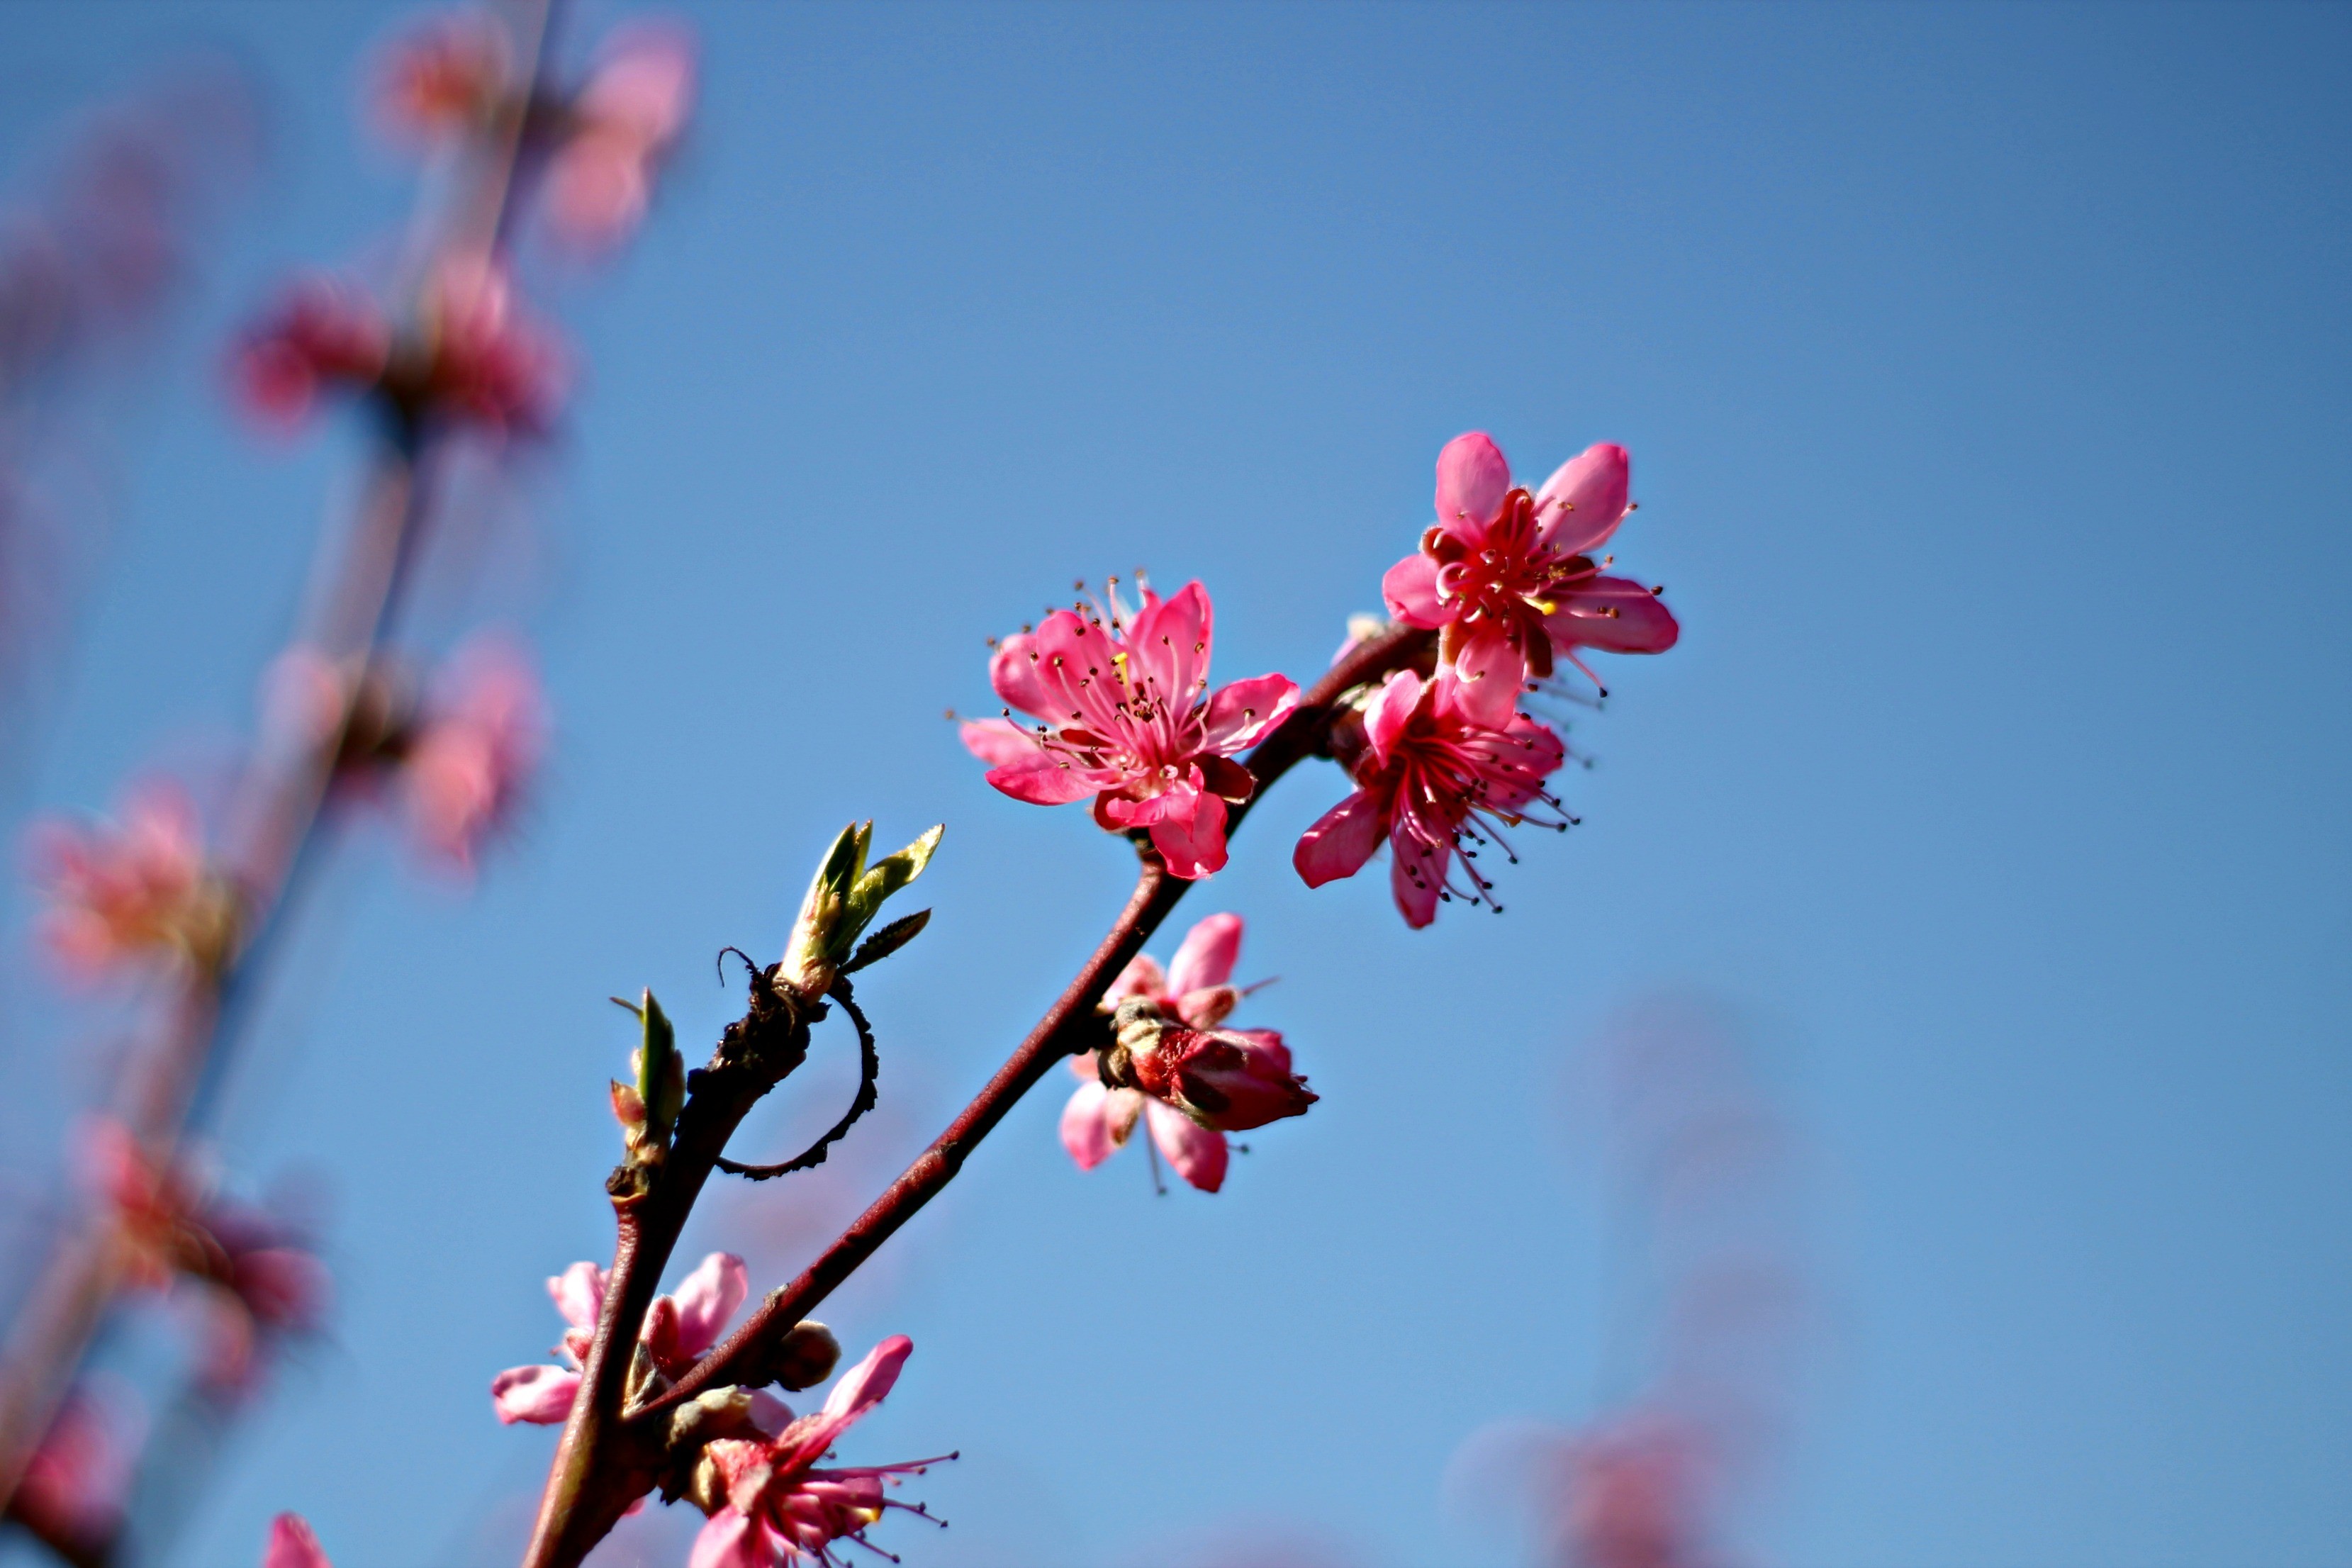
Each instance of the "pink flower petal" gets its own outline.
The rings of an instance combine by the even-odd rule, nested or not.
[[[1410,928],[1422,929],[1433,922],[1453,852],[1451,841],[1440,840],[1433,845],[1398,834],[1392,836],[1391,892],[1395,902]]]
[[[1200,1190],[1213,1193],[1220,1190],[1231,1157],[1224,1135],[1199,1125],[1172,1107],[1154,1100],[1146,1101],[1145,1110],[1154,1143],[1186,1183]]]
[[[1207,987],[1223,986],[1229,981],[1236,963],[1244,932],[1243,918],[1229,912],[1210,915],[1193,925],[1180,946],[1168,971],[1166,990],[1179,995]]]
[[[783,1560],[780,1542],[770,1529],[730,1505],[709,1516],[698,1534],[690,1552],[688,1568],[780,1568]]]
[[[1204,694],[1213,641],[1213,606],[1203,585],[1195,579],[1168,599],[1140,610],[1129,627],[1126,639],[1130,657],[1130,679],[1167,702],[1180,714],[1186,711]]]
[[[985,776],[988,784],[1014,799],[1043,805],[1057,805],[1087,798],[1120,783],[1118,775],[1106,771],[1082,768],[1051,753],[1034,748],[1029,756],[1021,761],[992,768]]]
[[[1223,756],[1255,744],[1295,710],[1299,693],[1295,683],[1276,672],[1230,683],[1211,698],[1204,718],[1205,750]]]
[[[556,1424],[567,1418],[581,1382],[578,1372],[543,1363],[509,1369],[495,1377],[491,1388],[497,1416],[501,1423]]]
[[[1360,789],[1341,801],[1306,831],[1294,850],[1294,868],[1310,889],[1353,875],[1368,861],[1380,844],[1384,826],[1377,800]]]
[[[1364,711],[1367,734],[1377,762],[1386,765],[1413,711],[1424,697],[1425,684],[1416,671],[1406,669],[1391,673]]]
[[[271,1523],[261,1568],[332,1568],[309,1523],[298,1514],[288,1512],[278,1515]]]
[[[1059,1134],[1065,1149],[1082,1171],[1090,1171],[1108,1160],[1117,1148],[1108,1126],[1108,1101],[1111,1091],[1098,1080],[1082,1084],[1072,1093],[1059,1121]]]
[[[1188,792],[1171,791],[1161,798],[1173,802],[1151,828],[1151,841],[1165,861],[1171,875],[1189,881],[1212,875],[1223,868],[1228,859],[1224,828],[1227,814],[1224,802],[1214,795],[1199,791],[1189,792],[1189,804],[1179,797]]]
[[[1630,456],[1622,446],[1599,442],[1556,470],[1537,494],[1537,542],[1565,555],[1591,552],[1611,539],[1627,511],[1630,485]]]
[[[1500,630],[1482,626],[1465,641],[1456,654],[1454,668],[1458,683],[1456,700],[1460,711],[1474,722],[1487,729],[1501,730],[1508,726],[1528,676],[1526,659]]]
[[[1036,666],[1036,638],[1026,632],[1003,638],[989,663],[992,687],[1007,705],[1057,725],[1069,720],[1066,706],[1059,709],[1039,678]]]
[[[1062,609],[1046,617],[1034,636],[1033,672],[1047,706],[1038,712],[1052,725],[1082,724],[1101,735],[1118,735],[1128,727],[1120,706],[1125,699],[1116,674],[1115,648],[1108,627],[1097,627],[1071,611]]]
[[[1122,970],[1105,994],[1105,1001],[1113,1005],[1130,996],[1156,998],[1168,994],[1169,988],[1166,975],[1158,961],[1148,954],[1138,953]]]
[[[574,1328],[593,1329],[606,1288],[604,1271],[589,1260],[572,1264],[562,1275],[550,1278],[547,1282],[550,1294],[563,1319]]]
[[[1565,649],[1580,646],[1622,653],[1659,653],[1672,647],[1678,639],[1679,625],[1660,598],[1637,581],[1601,575],[1564,595],[1559,609],[1544,622],[1556,647]]]
[[[1034,731],[1005,719],[964,721],[960,728],[960,739],[972,754],[993,766],[1021,765],[1040,753],[1040,741]]]
[[[684,1281],[674,1294],[678,1318],[678,1347],[687,1356],[698,1356],[710,1346],[749,1293],[748,1273],[744,1259],[734,1254],[713,1252]]]
[[[1438,457],[1435,506],[1440,526],[1471,542],[1484,537],[1485,526],[1495,518],[1511,484],[1507,462],[1493,440],[1483,432],[1469,432],[1449,442]]]
[[[1437,591],[1437,563],[1428,556],[1417,552],[1394,563],[1383,576],[1381,586],[1383,600],[1391,617],[1412,626],[1427,628],[1444,625],[1449,616]]]

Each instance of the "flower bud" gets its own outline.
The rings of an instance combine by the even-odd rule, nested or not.
[[[1184,1111],[1198,1123],[1223,1132],[1243,1131],[1304,1112],[1318,1098],[1292,1070],[1290,1055],[1277,1032],[1267,1030],[1198,1030],[1163,1023],[1148,1050],[1130,1047],[1129,1069],[1136,1088]]]
[[[788,1331],[769,1360],[770,1379],[789,1391],[803,1390],[824,1381],[836,1366],[842,1351],[838,1341],[826,1325],[814,1321],[803,1321]]]

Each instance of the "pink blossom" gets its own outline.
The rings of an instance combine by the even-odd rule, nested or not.
[[[1542,826],[1565,827],[1566,818],[1529,818],[1527,808],[1535,804],[1558,811],[1540,782],[1562,765],[1566,750],[1554,731],[1522,713],[1511,713],[1506,727],[1489,727],[1472,709],[1465,679],[1455,670],[1443,668],[1429,681],[1409,669],[1391,674],[1364,712],[1365,746],[1352,771],[1358,788],[1304,833],[1294,854],[1294,866],[1310,888],[1355,874],[1387,837],[1392,850],[1392,893],[1410,927],[1431,924],[1440,901],[1458,898],[1492,903],[1490,883],[1473,864],[1478,845],[1494,842],[1514,859],[1498,826],[1533,819]],[[1468,888],[1454,884],[1452,861],[1457,848],[1464,855]]]
[[[1120,1059],[1128,1084],[1105,1083],[1097,1052],[1083,1053],[1069,1064],[1082,1082],[1066,1105],[1059,1124],[1063,1145],[1082,1170],[1093,1170],[1129,1141],[1139,1118],[1147,1121],[1155,1145],[1188,1184],[1206,1192],[1219,1191],[1230,1163],[1225,1132],[1248,1130],[1281,1117],[1300,1114],[1316,1098],[1290,1070],[1290,1057],[1276,1031],[1220,1029],[1244,993],[1229,984],[1244,930],[1240,916],[1220,912],[1192,927],[1166,969],[1146,953],[1133,958],[1106,992],[1103,1007],[1124,1018],[1139,1005],[1159,1016],[1151,1027],[1124,1036]]]
[[[912,1346],[905,1336],[892,1336],[837,1381],[820,1413],[792,1421],[771,1438],[719,1438],[708,1444],[696,1477],[696,1497],[710,1512],[689,1557],[689,1568],[773,1568],[803,1559],[832,1568],[843,1563],[830,1544],[845,1538],[867,1546],[864,1533],[891,1508],[921,1514],[921,1508],[888,1499],[887,1488],[954,1455],[884,1466],[835,1468],[815,1468],[842,1434],[889,1393]]]
[[[293,283],[266,315],[241,337],[233,363],[236,389],[248,412],[268,427],[289,432],[307,419],[324,390],[358,391],[375,385],[384,374],[391,348],[391,327],[374,302],[352,287],[324,277],[311,277]]]
[[[310,1525],[299,1515],[285,1511],[272,1521],[261,1568],[333,1568]]]
[[[470,869],[482,844],[510,815],[541,755],[546,729],[546,710],[537,675],[519,650],[506,642],[485,639],[459,651],[407,752],[399,781],[406,816],[418,844],[461,869]]]
[[[1108,831],[1147,830],[1171,874],[1189,880],[1213,874],[1225,864],[1226,803],[1248,800],[1256,783],[1246,768],[1230,759],[1276,726],[1297,704],[1297,688],[1277,673],[1235,682],[1209,695],[1213,610],[1208,593],[1195,581],[1164,601],[1144,585],[1141,607],[1129,619],[1113,591],[1107,609],[1056,610],[1035,630],[1005,638],[991,663],[991,681],[1003,701],[1040,721],[1033,731],[1006,720],[967,722],[961,735],[973,753],[992,764],[987,782],[1015,799],[1050,806],[1092,797],[1097,822]]]
[[[1069,1068],[1083,1081],[1066,1105],[1059,1125],[1063,1144],[1082,1171],[1094,1169],[1127,1142],[1139,1118],[1147,1120],[1155,1145],[1185,1181],[1202,1191],[1219,1191],[1230,1163],[1224,1134],[1199,1124],[1173,1106],[1152,1100],[1136,1089],[1108,1087],[1100,1080],[1097,1052],[1074,1057]],[[1238,956],[1244,923],[1237,914],[1212,914],[1191,929],[1167,969],[1147,953],[1132,959],[1104,994],[1106,1009],[1131,997],[1145,999],[1195,1027],[1215,1027],[1232,1010],[1241,994],[1228,983]]]
[[[198,817],[192,799],[176,784],[162,781],[140,786],[128,796],[117,824],[80,824],[56,818],[35,826],[29,837],[34,878],[47,904],[37,922],[40,940],[65,975],[79,981],[93,980],[108,972],[162,958],[204,963],[215,956],[226,935],[226,897],[207,873]]]
[[[549,219],[558,236],[585,249],[601,249],[625,237],[641,219],[648,203],[654,172],[684,127],[695,96],[696,52],[691,36],[674,25],[641,24],[618,30],[606,47],[605,57],[572,103],[574,128],[554,154],[545,174]]]
[[[1623,447],[1599,443],[1560,467],[1534,495],[1514,485],[1503,454],[1487,435],[1472,431],[1447,444],[1437,461],[1436,523],[1424,532],[1420,550],[1391,567],[1383,579],[1383,594],[1391,616],[1416,627],[1442,627],[1440,659],[1461,672],[1468,711],[1491,729],[1507,726],[1524,682],[1550,676],[1557,653],[1592,677],[1575,649],[1654,654],[1673,647],[1680,629],[1654,590],[1629,579],[1603,575],[1590,553],[1607,542],[1629,511],[1629,458]]]
[[[479,14],[457,14],[436,18],[387,46],[377,66],[371,110],[380,131],[394,140],[423,145],[450,140],[487,122],[508,89],[510,68],[507,35],[491,18]]]
[[[568,1417],[604,1296],[607,1277],[593,1262],[583,1261],[547,1281],[547,1290],[568,1327],[553,1352],[564,1364],[538,1363],[508,1369],[494,1379],[491,1387],[495,1411],[501,1423],[556,1424]],[[639,1335],[658,1369],[670,1378],[680,1374],[714,1342],[749,1292],[748,1272],[742,1258],[712,1252],[671,1295],[657,1297]]]

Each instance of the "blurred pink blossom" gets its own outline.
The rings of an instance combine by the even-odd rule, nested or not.
[[[1554,1525],[1563,1563],[1576,1568],[1702,1568],[1719,1561],[1708,1548],[1707,1500],[1712,1489],[1705,1478],[1704,1439],[1689,1427],[1659,1414],[1636,1412],[1568,1440],[1559,1452],[1566,1494]]]
[[[1465,710],[1490,729],[1507,724],[1525,681],[1549,677],[1557,653],[1592,676],[1574,652],[1579,647],[1640,653],[1663,652],[1677,640],[1678,626],[1653,590],[1632,580],[1602,575],[1589,553],[1608,542],[1628,511],[1629,458],[1624,447],[1600,443],[1561,466],[1535,495],[1513,486],[1507,462],[1490,437],[1473,431],[1447,444],[1437,461],[1436,523],[1424,532],[1420,550],[1391,567],[1382,582],[1390,614],[1412,626],[1442,627],[1441,660],[1461,672]]]
[[[381,132],[394,141],[427,146],[452,140],[487,123],[509,89],[510,50],[505,32],[490,16],[478,13],[454,13],[432,19],[384,46],[375,66],[370,99],[372,117]]]
[[[607,43],[603,58],[571,103],[571,131],[551,157],[545,177],[548,221],[558,237],[583,249],[601,250],[627,237],[646,214],[656,169],[683,130],[693,105],[698,68],[692,35],[675,24],[642,23],[618,29]]]
[[[233,360],[234,384],[244,405],[259,422],[275,430],[290,431],[307,420],[325,390],[358,391],[375,386],[385,374],[392,342],[389,323],[374,302],[352,285],[321,276],[301,279],[289,287],[276,304],[239,339]]]
[[[874,1467],[816,1468],[839,1436],[889,1393],[912,1346],[905,1336],[892,1336],[837,1381],[820,1413],[792,1421],[772,1438],[720,1438],[708,1444],[696,1477],[695,1496],[710,1512],[689,1557],[689,1568],[774,1568],[804,1559],[833,1568],[843,1563],[830,1544],[844,1538],[872,1549],[864,1535],[890,1508],[921,1514],[921,1506],[899,1503],[887,1497],[887,1488],[952,1456]]]
[[[992,683],[1003,701],[1042,721],[1033,731],[1005,719],[964,723],[961,737],[974,754],[992,764],[987,782],[1015,799],[1050,806],[1092,797],[1097,822],[1108,831],[1147,830],[1171,875],[1190,880],[1211,875],[1225,864],[1226,803],[1248,800],[1256,782],[1232,756],[1254,744],[1289,714],[1298,699],[1296,685],[1277,673],[1244,679],[1208,694],[1213,614],[1207,592],[1195,581],[1164,602],[1147,585],[1130,620],[1113,590],[1107,607],[1055,611],[1037,629],[1005,638],[991,662]]]
[[[578,1390],[581,1369],[592,1342],[606,1284],[604,1272],[592,1262],[583,1261],[547,1281],[550,1296],[568,1326],[554,1351],[563,1364],[537,1363],[510,1368],[498,1374],[491,1385],[494,1409],[500,1423],[555,1424],[566,1419]],[[712,1345],[749,1292],[749,1275],[742,1258],[732,1254],[711,1253],[672,1295],[656,1298],[639,1335],[660,1371],[675,1378]]]
[[[1523,713],[1511,712],[1505,727],[1489,726],[1470,705],[1458,673],[1444,668],[1430,680],[1409,669],[1391,674],[1363,712],[1364,745],[1352,771],[1359,788],[1306,830],[1294,852],[1294,866],[1310,888],[1354,875],[1386,838],[1391,845],[1392,897],[1411,927],[1423,928],[1433,921],[1438,903],[1456,899],[1492,904],[1490,883],[1473,863],[1480,846],[1491,841],[1515,858],[1499,828],[1534,819],[1538,826],[1565,826],[1566,817],[1528,818],[1528,807],[1538,804],[1557,814],[1559,805],[1541,785],[1564,762],[1567,751],[1554,731]],[[1453,875],[1453,857],[1460,850],[1469,887],[1459,887]]]
[[[47,903],[37,924],[39,940],[66,977],[83,983],[141,963],[161,961],[210,962],[218,955],[227,917],[225,896],[207,873],[201,829],[194,804],[178,784],[159,781],[138,786],[128,795],[116,823],[81,823],[57,817],[35,824],[29,837],[34,879]]]
[[[110,1398],[96,1397],[86,1388],[70,1391],[26,1468],[8,1508],[42,1538],[97,1552],[102,1549],[120,1523],[144,1426],[126,1390]]]
[[[539,680],[530,663],[515,647],[501,640],[483,639],[456,655],[406,752],[398,783],[410,828],[420,845],[461,870],[469,870],[487,838],[510,817],[517,801],[536,768],[544,744],[547,713]]]
[[[217,1390],[250,1387],[258,1370],[257,1352],[264,1336],[308,1331],[322,1321],[331,1288],[326,1268],[283,1219],[218,1197],[205,1181],[164,1166],[149,1156],[128,1129],[111,1120],[99,1120],[82,1132],[81,1159],[94,1186],[114,1209],[120,1247],[117,1255],[127,1284],[162,1293],[185,1280],[203,1289],[195,1300],[202,1311],[205,1341],[198,1362],[201,1379]]]

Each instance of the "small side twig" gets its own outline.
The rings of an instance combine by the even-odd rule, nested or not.
[[[836,977],[827,994],[841,1005],[854,1024],[859,1041],[861,1059],[861,1085],[846,1113],[806,1151],[788,1161],[772,1164],[747,1164],[721,1156],[715,1161],[717,1170],[754,1181],[767,1180],[824,1163],[831,1145],[841,1139],[861,1117],[877,1104],[878,1050],[868,1019],[855,1003],[849,981]]]

